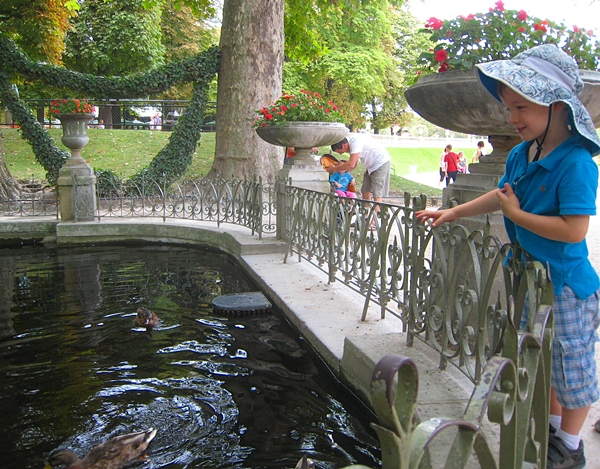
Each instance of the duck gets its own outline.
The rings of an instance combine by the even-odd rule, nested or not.
[[[159,319],[157,315],[153,312],[144,307],[140,307],[137,311],[136,323],[140,326],[145,327],[147,332],[148,336],[151,336],[153,328],[159,323]]]
[[[75,452],[68,450],[55,450],[49,455],[47,463],[44,469],[50,469],[57,466],[65,465],[67,469],[121,469],[135,458],[143,454],[151,441],[155,437],[157,430],[151,428],[145,431],[138,432],[117,436],[108,441],[95,446],[83,459],[79,459]]]

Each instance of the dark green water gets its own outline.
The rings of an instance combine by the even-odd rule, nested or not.
[[[344,392],[279,312],[237,319],[212,313],[211,299],[222,294],[258,290],[235,261],[222,253],[207,250],[150,245],[46,249],[40,246],[0,250],[0,467],[4,469],[42,468],[48,453],[57,448],[71,448],[81,457],[94,445],[117,435],[151,427],[159,429],[147,452],[150,462],[135,462],[131,467],[173,468],[292,467],[305,453],[322,468],[339,468],[355,463],[376,467],[379,463],[378,442],[367,429],[371,416]],[[135,312],[140,305],[155,311],[162,321],[150,338],[135,323]]]

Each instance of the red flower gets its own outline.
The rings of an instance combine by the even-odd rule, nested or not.
[[[524,21],[526,20],[528,16],[526,12],[524,10],[520,10],[517,15],[517,16],[520,21]]]
[[[526,30],[524,29],[526,28],[520,27],[518,28],[518,32],[522,33]]]
[[[547,32],[547,28],[542,24],[535,23],[534,26],[534,30],[543,32],[544,33],[545,33]]]
[[[464,19],[467,20],[474,20],[475,18],[476,17],[472,14],[470,14]]]
[[[448,56],[447,51],[443,50],[438,50],[436,51],[435,52],[435,59],[436,61],[441,63],[446,61]]]
[[[273,115],[271,114],[266,114],[265,117],[265,119],[269,120],[273,118]]]
[[[294,108],[298,106],[298,104],[296,103],[292,103],[291,106],[292,107]]]
[[[496,10],[500,11],[504,11],[504,3],[500,0],[495,3],[496,6]]]
[[[437,30],[441,28],[443,24],[443,21],[434,17],[430,17],[425,24],[425,28],[430,28],[434,30]]]
[[[440,67],[438,71],[440,73],[448,71],[450,68],[448,62],[443,62]]]
[[[330,113],[330,110],[331,109],[327,108],[323,111],[326,113]]]

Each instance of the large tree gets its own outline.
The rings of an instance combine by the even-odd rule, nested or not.
[[[264,2],[224,0],[220,47],[222,55],[218,86],[216,152],[214,164],[209,176],[220,175],[224,177],[251,178],[256,175],[262,175],[268,182],[273,182],[277,172],[281,167],[282,151],[261,140],[253,130],[254,110],[277,99],[281,92],[284,43],[283,25],[284,15],[284,0],[271,0]]]

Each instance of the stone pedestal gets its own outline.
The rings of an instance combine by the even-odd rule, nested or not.
[[[59,116],[63,129],[63,136],[61,140],[65,146],[71,150],[71,156],[59,171],[59,176],[57,181],[59,196],[61,221],[93,221],[96,204],[95,188],[96,179],[93,170],[81,156],[81,150],[89,141],[86,131],[87,123],[92,116],[91,114],[69,114]]]

